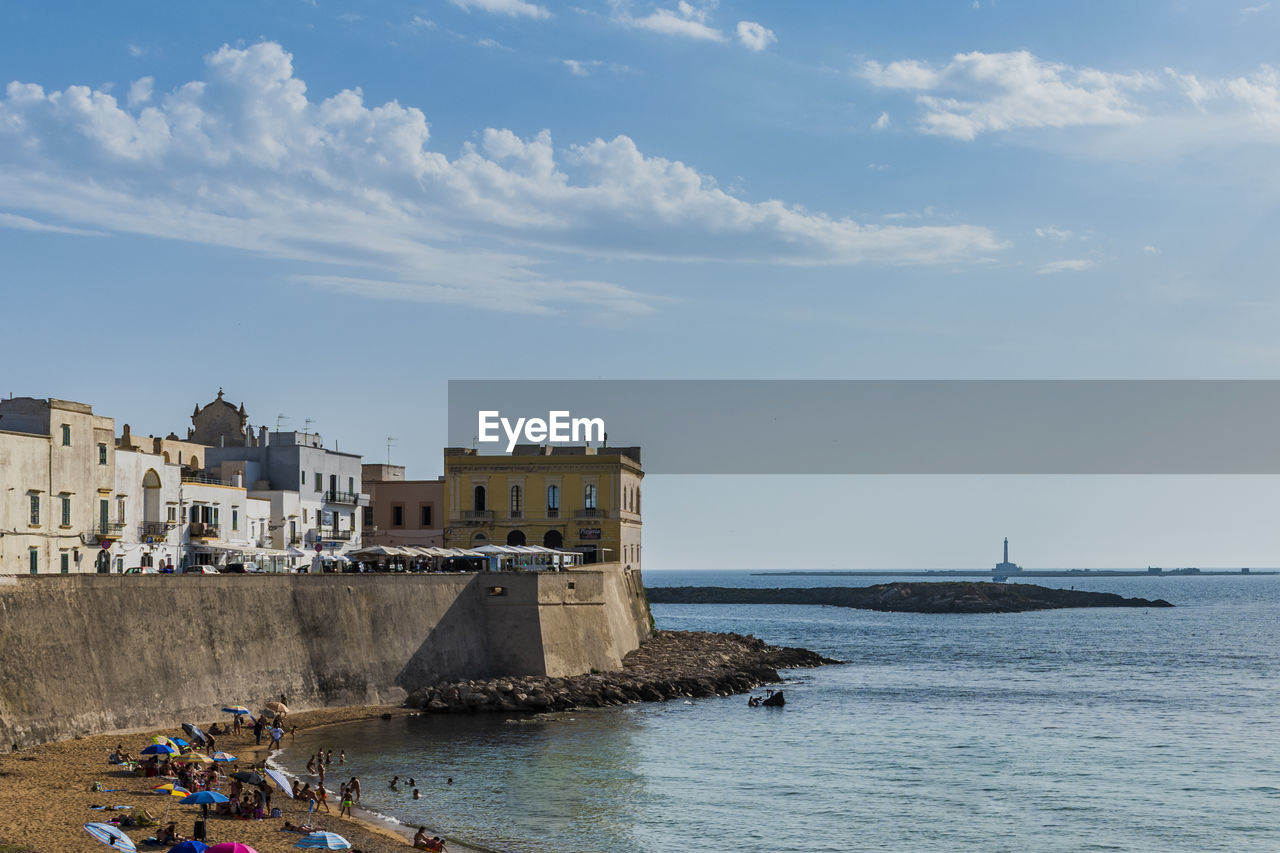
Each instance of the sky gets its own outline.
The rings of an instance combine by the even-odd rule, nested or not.
[[[139,434],[184,432],[192,408],[224,389],[258,423],[316,430],[343,449],[394,461],[419,478],[440,473],[447,379],[776,378],[1280,378],[1277,299],[1280,81],[1276,51],[1280,4],[1205,2],[712,2],[433,0],[420,2],[14,3],[0,32],[0,273],[3,284],[2,393],[83,400]],[[1274,478],[725,478],[665,476],[646,480],[645,568],[834,568],[988,566],[1008,535],[1027,566],[1277,566]]]

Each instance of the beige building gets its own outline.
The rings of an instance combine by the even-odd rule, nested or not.
[[[15,398],[0,401],[0,574],[36,574],[90,572],[110,566],[109,548],[119,539],[124,527],[114,519],[115,451],[113,418],[94,415],[90,405],[55,399]]]
[[[363,508],[364,545],[397,545],[444,546],[444,476],[431,480],[405,480],[403,466],[365,464],[361,466],[363,488],[370,497],[370,504]]]
[[[483,456],[468,448],[446,448],[444,452],[445,482],[445,547],[474,547],[485,545],[536,545],[582,552],[584,562],[618,562],[639,570],[641,561],[641,481],[643,477],[639,447],[609,448],[518,445],[512,455]]]

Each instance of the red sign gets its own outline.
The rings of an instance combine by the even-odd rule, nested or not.
[[[318,555],[322,552],[322,544],[318,543],[313,547]]]
[[[101,539],[100,542],[100,546],[102,550],[109,550],[111,545],[111,540],[107,539]]]
[[[599,540],[601,537],[601,528],[580,528],[579,535],[579,539],[584,540]]]

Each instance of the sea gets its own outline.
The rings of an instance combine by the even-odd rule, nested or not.
[[[775,644],[805,647],[845,662],[840,665],[784,672],[785,708],[751,708],[745,696],[683,700],[521,718],[502,715],[397,717],[303,732],[275,760],[304,779],[306,756],[321,748],[335,751],[328,779],[362,778],[364,806],[382,819],[435,831],[501,853],[613,853],[617,851],[912,851],[1280,851],[1280,692],[1280,576],[1040,578],[1034,583],[1169,600],[1173,609],[1078,609],[994,615],[923,615],[796,605],[653,605],[658,628],[751,634]],[[649,570],[647,586],[859,586],[903,578]]]

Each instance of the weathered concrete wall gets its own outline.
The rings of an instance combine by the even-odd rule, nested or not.
[[[649,634],[647,608],[639,625],[616,615],[634,608],[633,601],[610,601],[627,583],[621,566],[606,565],[584,572],[459,575],[185,576],[78,575],[12,579],[0,586],[0,750],[79,734],[214,720],[223,704],[234,703],[256,708],[283,694],[293,710],[325,706],[398,702],[414,688],[440,680],[516,675],[566,675],[620,668],[622,656]]]

